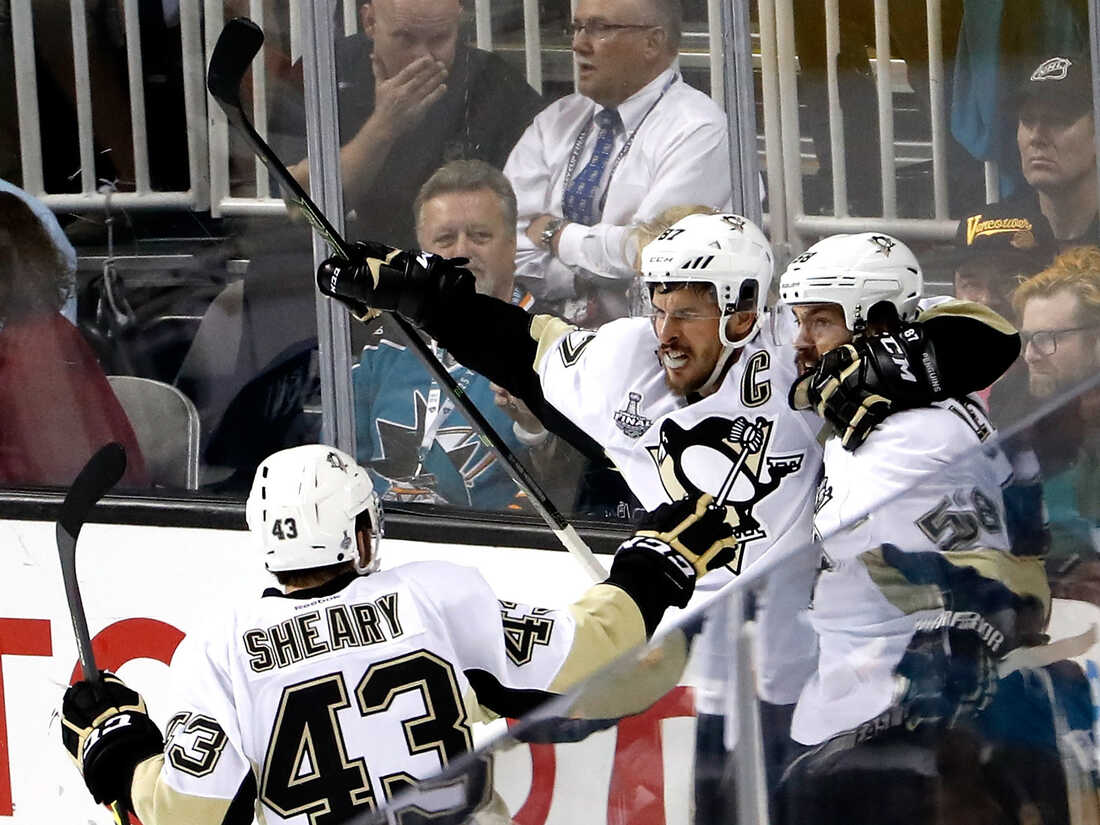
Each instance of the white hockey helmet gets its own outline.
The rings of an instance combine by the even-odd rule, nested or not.
[[[693,214],[682,218],[645,246],[642,252],[642,277],[646,284],[673,282],[713,284],[721,314],[719,337],[725,347],[741,347],[753,338],[760,324],[773,274],[774,262],[770,244],[760,229],[748,219],[734,214]],[[756,322],[748,334],[736,341],[729,340],[726,329],[728,320],[735,312],[751,309],[757,313]]]
[[[923,289],[923,278],[920,266],[912,251],[901,241],[891,236],[880,233],[867,232],[858,234],[840,234],[826,237],[792,260],[780,279],[779,295],[781,300],[790,306],[811,303],[835,303],[842,307],[847,327],[855,334],[862,331],[874,306],[882,302],[893,304],[900,320],[914,320],[918,313],[918,305]]]
[[[383,533],[382,510],[368,473],[343,451],[324,445],[305,445],[276,452],[263,461],[258,468],[246,506],[246,519],[250,530],[260,543],[267,568],[271,572],[306,570],[351,561],[359,574],[378,570],[380,541]],[[367,565],[360,564],[356,535],[356,517],[366,510],[370,521],[371,552]]]

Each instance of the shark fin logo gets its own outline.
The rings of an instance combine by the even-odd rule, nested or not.
[[[767,527],[753,514],[757,504],[778,489],[782,480],[802,468],[804,453],[768,455],[775,422],[764,417],[748,418],[740,415],[733,420],[713,415],[686,429],[670,418],[661,423],[658,445],[646,448],[657,467],[665,491],[673,501],[706,493],[713,495],[715,502],[726,508],[726,523],[731,526],[738,546],[734,561],[727,565],[734,573],[739,573],[745,547],[751,542],[768,538]]]

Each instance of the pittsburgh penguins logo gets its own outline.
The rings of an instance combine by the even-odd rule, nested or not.
[[[740,546],[731,569],[738,573],[744,547],[750,542],[768,538],[767,527],[754,516],[755,506],[778,488],[783,478],[798,471],[803,464],[804,454],[767,455],[775,422],[761,416],[751,420],[743,415],[732,419],[712,415],[687,429],[670,419],[662,421],[657,446],[646,448],[657,466],[664,489],[672,501],[707,493],[726,509],[726,523],[730,525]]]
[[[334,468],[346,473],[348,470],[347,464],[341,459],[339,455],[333,452],[329,452],[326,457],[328,464]]]
[[[874,235],[869,238],[870,243],[877,247],[876,252],[887,257],[891,254],[892,250],[896,245],[896,241],[889,237],[884,235]]]
[[[730,226],[734,231],[743,232],[745,227],[746,219],[740,216],[731,214],[726,214],[721,216],[721,220]]]

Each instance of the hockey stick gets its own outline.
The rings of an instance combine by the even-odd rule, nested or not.
[[[124,448],[116,442],[111,442],[98,450],[82,468],[65,496],[56,525],[56,539],[65,591],[84,678],[89,681],[97,681],[102,677],[95,661],[76,572],[76,550],[77,540],[84,523],[97,501],[120,480],[126,469],[126,457]],[[128,816],[120,803],[116,801],[110,805],[118,825],[128,823]]]
[[[240,86],[245,73],[265,40],[262,30],[248,18],[238,17],[227,22],[214,48],[208,68],[207,87],[232,125],[239,129],[270,173],[280,181],[287,197],[338,255],[350,261],[353,257],[352,247],[335,229],[246,117],[240,97]],[[502,463],[565,548],[577,559],[595,582],[606,578],[606,571],[574,529],[566,520],[524,465],[520,462],[411,325],[397,314],[391,315],[429,371],[451,397],[498,460]]]

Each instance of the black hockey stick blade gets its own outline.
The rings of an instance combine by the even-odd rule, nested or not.
[[[214,48],[208,69],[207,86],[210,92],[223,107],[240,108],[240,85],[247,70],[264,42],[264,35],[260,27],[248,18],[238,17],[227,22]]]
[[[337,253],[350,260],[351,248],[335,229],[256,130],[244,112],[240,96],[240,85],[249,66],[261,47],[264,39],[263,31],[249,18],[237,17],[227,22],[214,48],[208,68],[207,87],[231,124],[240,130],[266,168],[279,182],[287,199],[295,204],[307,220]]]
[[[76,572],[76,544],[80,532],[95,503],[120,480],[126,469],[126,456],[124,448],[116,442],[111,442],[98,450],[83,467],[71,486],[62,504],[56,527],[56,537],[64,585],[81,663],[86,679],[93,680],[99,676],[92,650]]]

